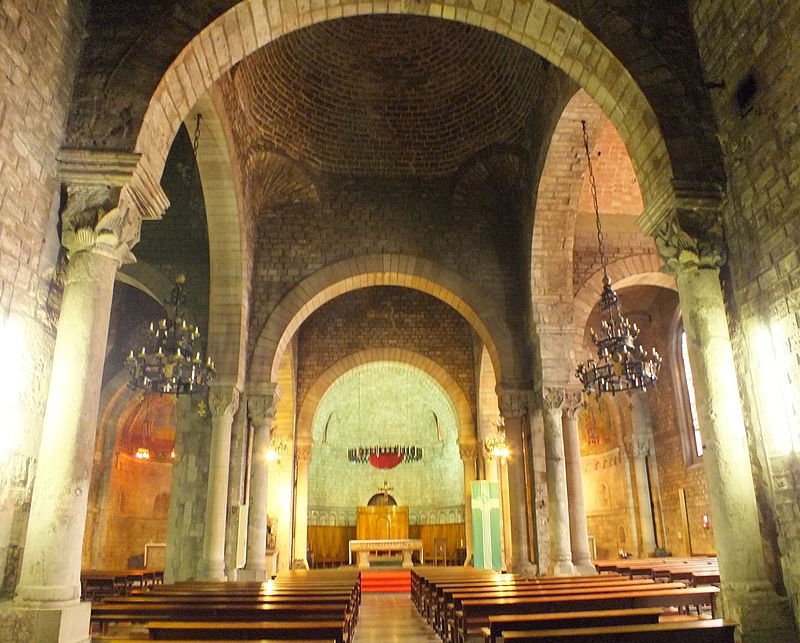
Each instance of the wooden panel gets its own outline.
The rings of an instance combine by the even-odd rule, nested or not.
[[[357,539],[362,540],[389,539],[409,539],[409,511],[407,506],[367,506],[357,508]]]
[[[308,542],[314,554],[314,563],[318,566],[335,563],[346,564],[348,560],[348,542],[356,538],[356,531],[354,526],[326,526],[308,525]]]
[[[450,524],[414,525],[410,527],[410,538],[417,538],[422,540],[427,563],[433,561],[434,547],[434,540],[438,538],[447,538],[447,560],[453,562],[455,559],[455,552],[456,548],[464,546],[465,538],[465,528],[464,523],[454,523]]]

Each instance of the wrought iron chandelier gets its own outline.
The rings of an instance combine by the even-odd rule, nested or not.
[[[656,384],[662,361],[654,347],[649,354],[637,341],[640,331],[637,325],[623,316],[618,297],[612,286],[608,274],[603,235],[600,218],[596,184],[592,166],[586,123],[582,120],[583,140],[587,161],[589,182],[596,218],[597,237],[603,274],[603,287],[600,299],[601,322],[599,336],[590,328],[592,340],[597,348],[597,361],[590,355],[587,362],[579,364],[576,370],[576,376],[581,382],[584,392],[597,395],[637,389],[645,389]]]
[[[507,443],[506,436],[504,418],[500,416],[495,424],[495,433],[486,437],[483,445],[485,451],[489,457],[504,460],[508,458],[510,451]]]
[[[378,468],[391,468],[402,462],[416,462],[421,460],[423,456],[423,448],[416,446],[381,446],[377,445],[370,447],[363,447],[349,448],[347,453],[349,462],[360,464],[365,464],[369,463]],[[391,464],[392,460],[396,462],[391,466],[379,466],[380,463]]]
[[[156,322],[151,322],[146,343],[136,355],[132,349],[125,362],[129,372],[129,387],[152,393],[176,395],[206,391],[215,373],[213,360],[209,357],[203,359],[200,343],[200,332],[197,326],[192,327],[188,324],[183,311],[186,303],[186,296],[184,291],[185,275],[179,275],[171,293],[170,302],[173,314],[169,314]]]

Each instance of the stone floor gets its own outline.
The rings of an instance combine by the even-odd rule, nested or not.
[[[384,594],[362,594],[359,620],[353,639],[353,643],[369,643],[373,642],[388,643],[407,643],[440,642],[439,638],[419,614],[414,606],[408,593],[388,593]]]

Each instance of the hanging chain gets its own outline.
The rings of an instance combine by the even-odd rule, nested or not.
[[[195,159],[197,158],[199,143],[200,129],[202,117],[202,113],[196,113],[196,125],[194,133],[193,145],[192,146],[193,152]]]
[[[598,241],[600,256],[605,281],[608,282],[607,263],[605,252],[604,237],[602,230],[599,209],[596,183],[592,166],[587,129],[586,121],[582,119],[583,139],[587,161],[589,182],[596,218],[597,239]]]

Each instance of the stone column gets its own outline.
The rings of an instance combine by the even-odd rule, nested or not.
[[[239,391],[233,386],[214,385],[209,393],[209,405],[212,416],[212,426],[208,486],[206,505],[206,521],[203,545],[203,557],[200,563],[199,572],[202,580],[221,581],[227,580],[225,566],[225,540],[227,509],[228,481],[232,423],[239,404]]]
[[[68,258],[50,382],[20,576],[15,599],[16,615],[2,614],[0,633],[8,632],[6,616],[14,620],[12,634],[17,640],[54,641],[88,641],[90,603],[80,603],[81,556],[94,451],[98,411],[115,275],[120,263],[134,261],[130,249],[138,239],[140,217],[125,206],[118,206],[119,182],[131,175],[137,156],[117,153],[87,164],[82,157],[70,163],[61,160],[62,178],[71,178],[62,215],[62,239]],[[109,162],[119,170],[115,176],[106,176]]]
[[[459,445],[460,455],[463,463],[464,471],[465,505],[464,515],[465,523],[465,533],[466,563],[470,560],[473,554],[473,541],[471,507],[471,487],[470,483],[476,479],[476,461],[478,454],[478,447],[477,442],[473,439],[459,438]]]
[[[297,443],[296,448],[297,470],[295,504],[295,526],[294,559],[306,561],[308,542],[307,538],[308,524],[308,469],[311,458],[312,445],[308,443]]]
[[[778,596],[771,584],[765,567],[751,463],[719,275],[724,256],[721,221],[717,212],[711,212],[712,223],[702,233],[702,238],[690,236],[680,227],[677,214],[659,227],[656,244],[668,267],[676,277],[698,407],[699,425],[705,447],[703,461],[707,481],[721,577],[721,602],[724,616],[741,623],[741,637],[747,641],[797,641],[792,615],[787,599]],[[707,212],[692,212],[698,218],[693,229],[697,230]]]
[[[641,391],[635,391],[629,394],[631,406],[631,412],[633,432],[630,441],[630,452],[633,460],[636,480],[637,500],[639,507],[639,513],[641,540],[641,555],[645,557],[653,555],[657,549],[652,509],[652,501],[648,479],[648,463],[647,459],[651,452],[652,432],[646,394]]]
[[[588,530],[585,510],[578,422],[578,412],[582,405],[582,393],[570,391],[565,394],[563,436],[566,470],[567,489],[569,505],[569,521],[572,561],[577,573],[585,575],[597,573],[591,559],[588,541]]]
[[[266,579],[267,506],[268,478],[268,454],[275,408],[280,398],[280,393],[275,383],[268,385],[267,390],[248,395],[248,409],[254,428],[249,480],[248,522],[245,567],[239,572],[237,580],[262,581]]]
[[[549,387],[544,389],[542,394],[545,435],[545,449],[547,465],[548,499],[550,522],[550,540],[552,568],[555,575],[571,575],[575,573],[571,552],[569,511],[562,422],[562,408],[565,398],[565,389],[556,387]]]
[[[500,385],[497,387],[500,412],[505,424],[506,439],[509,449],[509,457],[506,463],[508,475],[508,485],[511,531],[511,572],[530,577],[535,575],[536,569],[531,560],[528,532],[528,505],[527,501],[522,442],[522,425],[523,417],[528,411],[528,392],[504,387]]]

